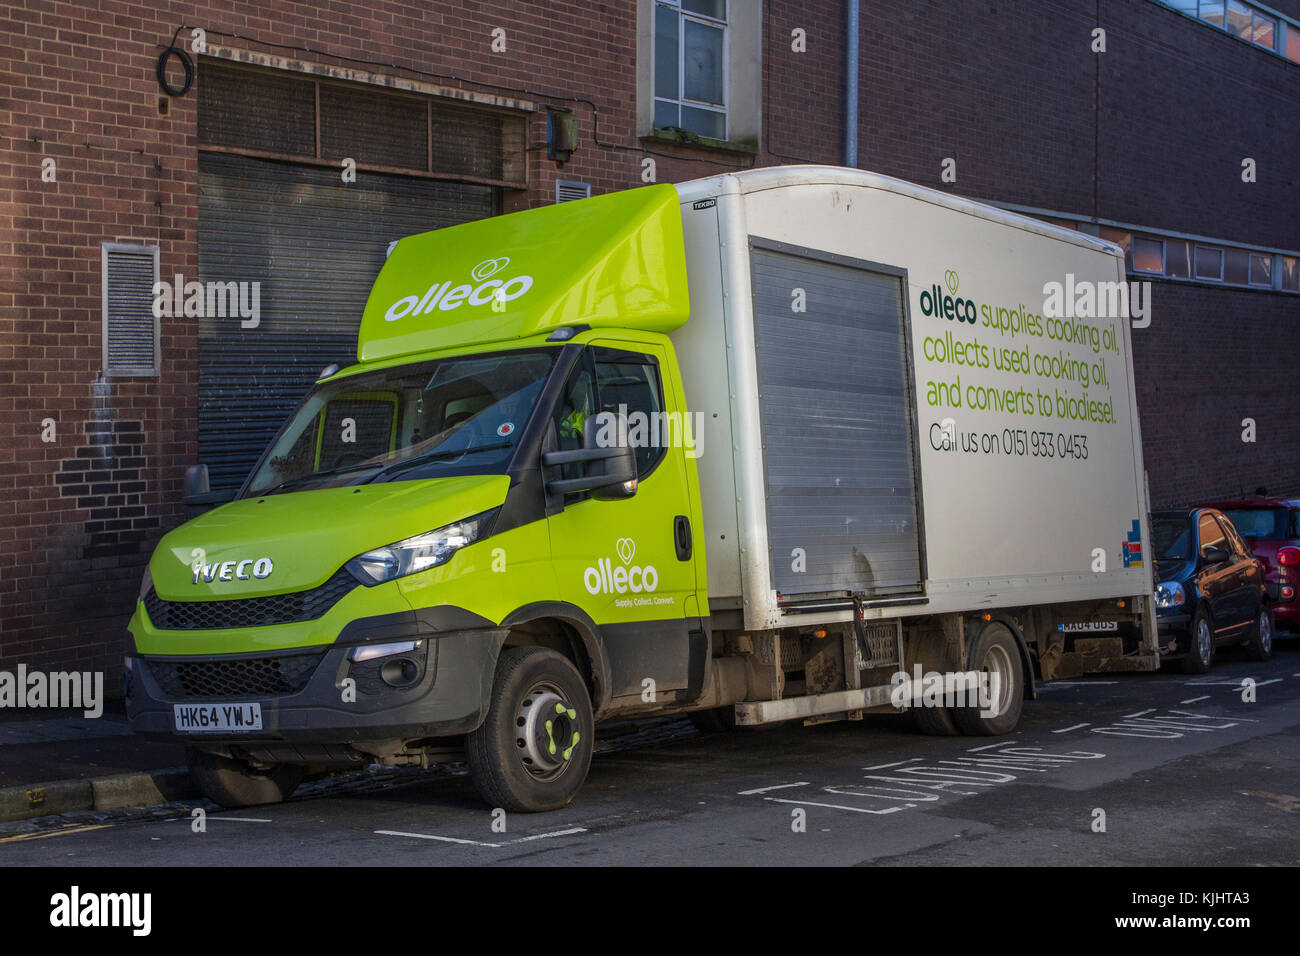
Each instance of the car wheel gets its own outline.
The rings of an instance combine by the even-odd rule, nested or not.
[[[1274,625],[1272,608],[1266,604],[1261,604],[1251,635],[1245,645],[1246,652],[1249,658],[1256,661],[1267,661],[1272,657]]]
[[[484,800],[492,806],[522,813],[557,809],[568,804],[582,786],[590,766],[594,741],[594,719],[587,687],[573,664],[559,653],[541,646],[510,648],[499,657],[488,713],[482,727],[467,736],[466,747],[472,782]]]
[[[1193,619],[1189,634],[1189,646],[1182,663],[1184,672],[1194,674],[1206,673],[1210,669],[1214,655],[1214,633],[1210,616],[1203,606],[1198,609]]]

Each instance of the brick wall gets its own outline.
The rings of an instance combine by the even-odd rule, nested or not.
[[[758,157],[636,140],[635,9],[632,2],[345,3],[104,1],[96,8],[53,0],[16,0],[0,13],[0,381],[0,668],[15,663],[116,669],[141,568],[158,535],[184,518],[179,499],[184,468],[196,460],[197,342],[193,319],[163,322],[161,377],[101,381],[100,242],[127,241],[159,244],[162,274],[197,274],[196,95],[167,100],[153,79],[154,60],[181,23],[248,38],[220,42],[268,53],[257,41],[310,47],[323,63],[333,54],[463,76],[469,89],[512,88],[524,98],[574,107],[583,139],[571,162],[559,170],[536,148],[545,138],[544,115],[530,120],[528,190],[504,197],[508,211],[551,201],[556,178],[587,180],[597,193],[639,185],[642,156],[653,151],[660,181],[677,181],[753,164],[841,161],[844,15],[839,0],[768,0],[764,13],[763,150]],[[1110,50],[1099,61],[1088,49],[1097,0],[866,0],[862,16],[860,165],[958,193],[1089,215],[1096,196],[1100,216],[1155,226],[1300,248],[1296,171],[1299,70],[1141,0],[1100,0]],[[1153,328],[1137,335],[1138,374],[1153,496],[1160,503],[1230,492],[1262,483],[1280,488],[1300,472],[1294,394],[1272,386],[1299,357],[1285,324],[1297,317],[1297,299],[1161,285]],[[1258,408],[1259,442],[1243,446],[1238,422]],[[1260,183],[1244,188],[1239,176],[1241,155],[1257,158]],[[939,181],[945,157],[957,159],[957,183]],[[494,27],[507,30],[507,53],[489,49]],[[591,107],[548,96],[590,99],[600,111],[595,143]],[[807,32],[807,53],[790,50],[795,27]],[[56,181],[40,180],[44,158],[56,161]],[[45,419],[55,421],[54,441],[42,441]]]

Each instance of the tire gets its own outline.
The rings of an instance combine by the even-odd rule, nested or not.
[[[737,727],[734,706],[722,707],[688,712],[687,716],[698,731],[705,734],[718,733],[726,733],[735,731]]]
[[[963,733],[973,736],[992,736],[1010,733],[1018,726],[1023,706],[1025,682],[1018,641],[1008,625],[1000,621],[991,621],[982,628],[968,651],[968,666],[971,671],[997,675],[997,697],[993,703],[996,716],[983,716],[980,706],[952,707],[953,720]]]
[[[264,771],[256,769],[244,761],[208,753],[191,747],[186,747],[186,762],[192,780],[209,799],[225,808],[238,808],[257,805],[279,803],[291,796],[306,775],[306,766],[281,764]]]
[[[1197,609],[1188,633],[1189,647],[1182,661],[1183,672],[1190,674],[1203,674],[1210,670],[1214,656],[1214,631],[1212,622],[1207,610],[1203,607]]]
[[[1246,655],[1253,661],[1267,661],[1272,657],[1273,645],[1274,625],[1272,608],[1267,603],[1261,603],[1257,616],[1249,637],[1245,644]]]
[[[466,747],[472,782],[482,798],[491,806],[517,812],[536,812],[558,809],[568,804],[580,789],[589,771],[594,741],[594,718],[586,684],[572,663],[554,650],[533,646],[508,649],[498,659],[488,712],[482,727],[467,736]]]
[[[955,722],[950,709],[945,707],[931,707],[914,705],[909,708],[916,729],[923,734],[937,736],[953,736],[960,735],[961,731]]]

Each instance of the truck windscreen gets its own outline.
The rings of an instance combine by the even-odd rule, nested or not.
[[[360,373],[323,383],[308,395],[260,461],[245,489],[244,497],[376,481],[410,480],[461,475],[503,473],[554,365],[558,349],[529,349],[440,359]]]

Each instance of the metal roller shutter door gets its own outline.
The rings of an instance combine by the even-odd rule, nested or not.
[[[354,183],[342,184],[338,171],[204,151],[200,154],[199,267],[201,281],[260,282],[260,323],[254,328],[243,328],[238,317],[200,319],[199,364],[199,460],[209,465],[213,490],[238,488],[271,438],[326,364],[355,362],[357,329],[367,296],[392,239],[492,216],[500,208],[497,188],[362,172]]]
[[[773,587],[784,595],[859,592],[875,597],[919,593],[923,585],[916,482],[914,425],[906,353],[903,278],[839,260],[834,262],[777,251],[754,239],[750,248]],[[807,312],[792,312],[793,290],[804,289]],[[794,549],[803,549],[807,570],[794,570]]]

